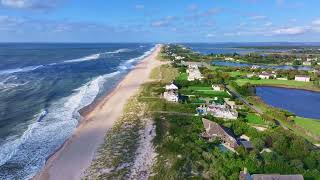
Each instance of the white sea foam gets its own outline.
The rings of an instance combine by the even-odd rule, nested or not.
[[[149,55],[156,47],[156,46],[140,57],[131,59],[127,61],[118,67],[119,70],[112,73],[100,76],[87,83],[81,87],[75,90],[73,94],[69,96],[56,101],[45,110],[41,111],[35,118],[33,123],[29,125],[27,130],[21,135],[23,136],[13,139],[13,138],[5,143],[0,145],[0,169],[8,163],[19,163],[21,169],[14,171],[16,173],[8,172],[10,168],[4,170],[0,170],[0,179],[30,179],[44,166],[46,158],[56,150],[70,137],[71,137],[78,124],[80,117],[79,110],[84,107],[92,103],[98,94],[103,84],[109,79],[121,73],[121,66],[125,69],[131,68],[133,63]]]
[[[145,52],[142,56],[135,58],[130,59],[123,63],[119,65],[118,69],[121,71],[128,70],[128,69],[132,69],[134,67],[134,63],[150,55],[159,45],[155,45],[155,46],[150,49],[150,50]]]
[[[79,110],[93,102],[99,92],[101,86],[106,80],[119,74],[121,72],[117,71],[116,72],[100,76],[91,81],[79,88],[75,90],[71,96],[61,99],[49,106],[47,110],[40,112],[36,118],[35,116],[35,122],[29,125],[27,129],[20,138],[14,140],[1,145],[0,150],[0,166],[5,164],[7,162],[18,162],[23,168],[14,174],[0,171],[0,179],[30,179],[45,163],[45,159],[64,143],[63,142],[71,136],[75,129],[80,118]]]
[[[23,82],[18,82],[14,81],[17,79],[17,76],[13,75],[8,75],[10,76],[6,77],[1,81],[0,82],[0,90],[8,90],[12,88],[15,88],[16,87],[25,85],[29,83],[29,81]]]
[[[27,72],[35,70],[39,68],[43,67],[43,65],[38,65],[40,66],[29,66],[21,68],[9,69],[4,70],[0,70],[0,75],[10,74],[20,72]]]
[[[129,49],[123,48],[125,49],[120,49],[113,51],[100,53],[94,54],[80,58],[76,59],[68,60],[64,61],[64,63],[71,63],[80,62],[84,61],[97,60],[104,57],[105,55],[110,54],[116,54],[126,52],[132,51]]]

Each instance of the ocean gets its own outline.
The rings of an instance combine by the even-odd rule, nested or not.
[[[49,43],[0,43],[0,179],[29,179],[33,176],[44,166],[46,159],[60,147],[73,133],[81,120],[79,110],[95,102],[112,90],[130,70],[144,57],[150,54],[154,48],[156,44],[120,43],[95,44]]]

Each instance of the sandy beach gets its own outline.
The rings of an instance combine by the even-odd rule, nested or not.
[[[152,69],[161,65],[162,63],[155,58],[159,52],[161,47],[158,46],[151,55],[145,58],[130,72],[126,76],[113,91],[96,105],[91,111],[87,113],[72,137],[53,155],[49,159],[43,169],[34,179],[41,180],[71,180],[80,179],[83,173],[90,165],[95,153],[99,146],[103,143],[106,132],[112,127],[116,120],[120,118],[127,100],[138,92],[140,86],[145,82],[149,81],[149,75]]]

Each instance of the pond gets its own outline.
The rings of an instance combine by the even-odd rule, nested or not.
[[[261,86],[256,88],[256,95],[260,97],[264,102],[274,107],[279,108],[290,111],[298,116],[307,118],[320,119],[320,92],[306,91],[308,90],[293,89],[274,87]]]
[[[271,68],[275,69],[292,70],[307,70],[305,71],[313,70],[313,68],[309,66],[299,66],[281,65],[277,66],[267,65],[257,65],[249,63],[232,62],[226,61],[213,61],[212,64],[215,65],[220,66],[237,67],[248,67],[257,66],[261,68]]]

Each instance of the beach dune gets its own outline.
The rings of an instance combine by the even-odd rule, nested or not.
[[[123,112],[125,104],[129,98],[137,93],[141,85],[149,80],[149,75],[152,69],[161,65],[160,61],[156,60],[156,57],[160,51],[161,47],[160,44],[152,53],[152,54],[145,58],[130,72],[126,76],[112,92],[98,103],[91,111],[87,113],[72,137],[54,154],[49,158],[43,170],[32,179],[41,180],[69,180],[80,179],[84,172],[90,165],[96,151],[103,142],[106,133],[121,116]]]

